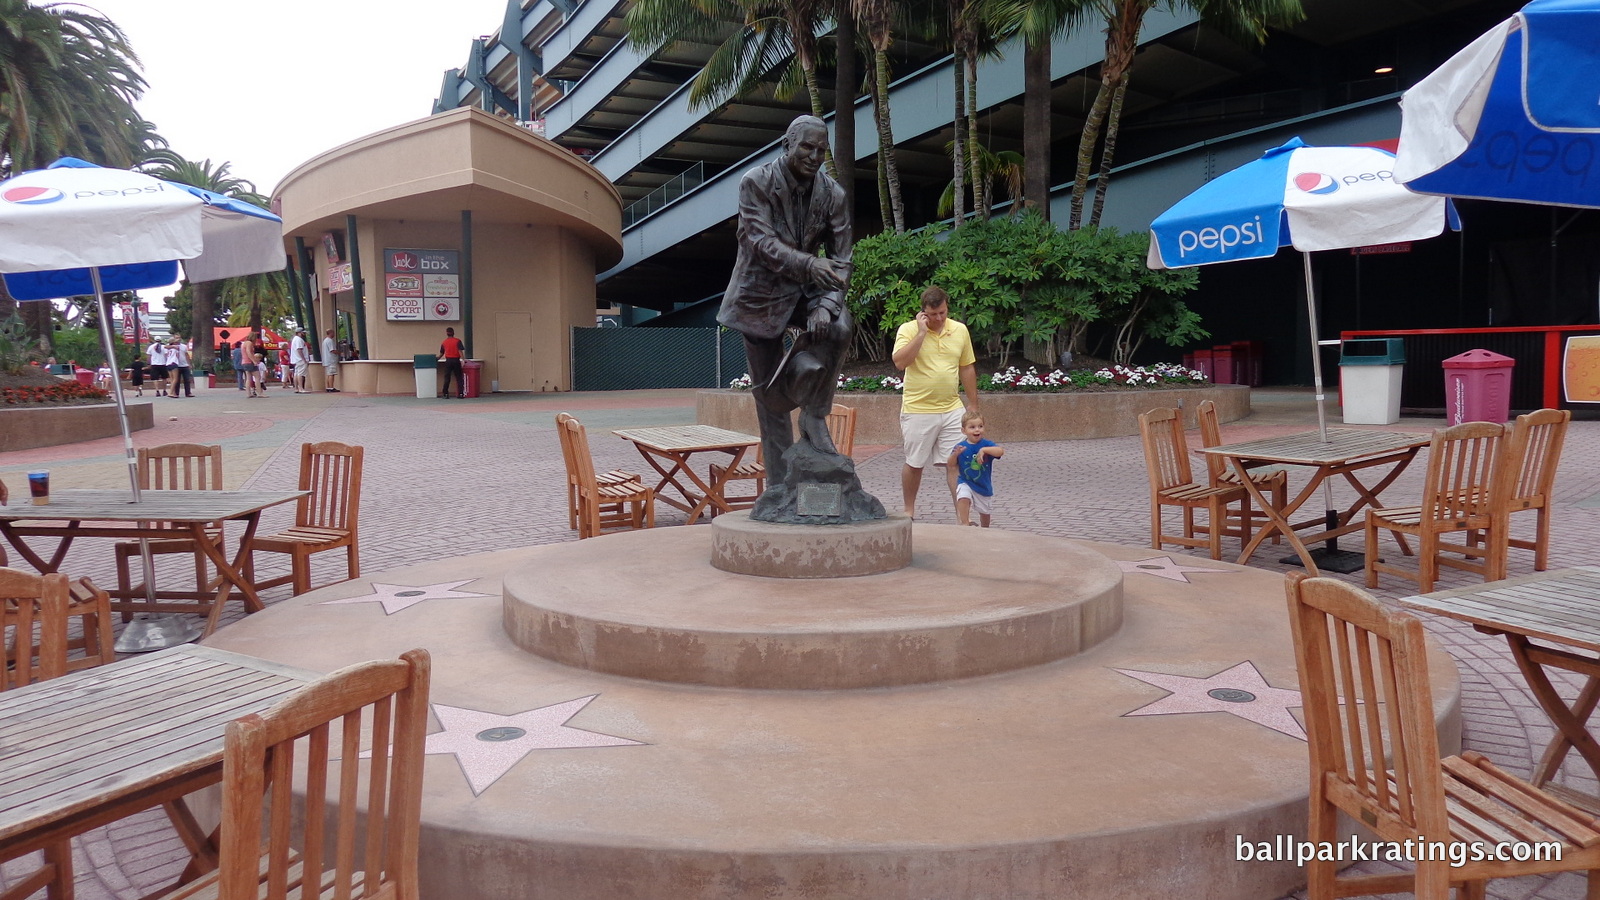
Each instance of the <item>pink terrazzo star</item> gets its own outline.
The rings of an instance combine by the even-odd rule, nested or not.
[[[566,726],[567,722],[595,698],[597,694],[506,716],[464,708],[433,704],[432,709],[446,730],[428,735],[425,753],[430,754],[454,754],[476,797],[534,750],[638,745],[642,742]]]
[[[1138,560],[1128,561],[1118,561],[1117,564],[1123,572],[1134,572],[1191,584],[1185,573],[1195,572],[1202,573],[1224,573],[1230,570],[1225,569],[1185,566],[1167,555]]]
[[[1247,660],[1215,675],[1203,678],[1134,670],[1114,669],[1120,673],[1171,692],[1165,697],[1125,714],[1129,716],[1141,716],[1212,712],[1225,712],[1251,721],[1303,741],[1307,738],[1302,726],[1289,712],[1289,708],[1304,706],[1300,692],[1269,686],[1252,661]]]
[[[372,593],[341,599],[324,601],[319,605],[332,605],[376,602],[381,604],[387,616],[426,600],[488,597],[493,595],[454,590],[460,586],[479,579],[470,578],[461,581],[445,582],[418,586],[380,583],[374,582]]]

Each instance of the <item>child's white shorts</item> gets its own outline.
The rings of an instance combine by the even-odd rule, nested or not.
[[[956,500],[965,499],[971,500],[971,511],[982,515],[992,515],[993,503],[993,497],[980,494],[975,491],[966,482],[958,482],[956,496]]]

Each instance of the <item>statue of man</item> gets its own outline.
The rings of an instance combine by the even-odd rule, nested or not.
[[[799,408],[801,437],[819,451],[837,453],[825,425],[852,325],[845,303],[853,238],[843,190],[822,168],[829,137],[823,120],[807,115],[796,118],[785,132],[783,157],[746,172],[739,186],[738,255],[717,320],[744,335],[769,485],[785,482],[784,452],[795,442],[789,414]],[[783,336],[790,325],[804,329],[786,355]]]

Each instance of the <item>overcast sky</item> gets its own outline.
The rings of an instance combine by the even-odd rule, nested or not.
[[[177,152],[191,160],[229,161],[232,175],[252,180],[260,192],[267,195],[290,170],[319,153],[366,134],[429,115],[445,69],[464,66],[472,38],[496,31],[501,21],[506,0],[270,0],[89,0],[87,4],[120,26],[140,58],[149,87],[138,107]]]

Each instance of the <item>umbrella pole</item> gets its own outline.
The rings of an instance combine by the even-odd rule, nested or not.
[[[1325,393],[1320,353],[1318,314],[1315,298],[1311,256],[1310,251],[1302,251],[1314,385],[1320,439],[1324,444],[1329,440],[1325,408]],[[1341,573],[1350,573],[1364,568],[1364,555],[1357,552],[1339,550],[1336,536],[1326,541],[1323,547],[1309,552],[1318,568]],[[1330,531],[1340,526],[1338,512],[1334,504],[1331,483],[1325,479],[1322,485],[1325,509],[1325,528]],[[1296,555],[1281,560],[1286,563],[1300,565],[1304,562]]]
[[[104,294],[99,269],[92,266],[89,271],[95,294],[103,352],[113,373],[111,392],[117,409],[134,503],[142,502],[142,494],[138,477],[136,452],[132,443],[125,398],[121,389],[111,328],[109,304]],[[124,653],[153,651],[192,641],[199,636],[200,628],[174,615],[145,614],[127,625],[115,643],[114,650]],[[154,574],[148,539],[140,538],[139,543],[147,602],[153,606],[155,602]]]

